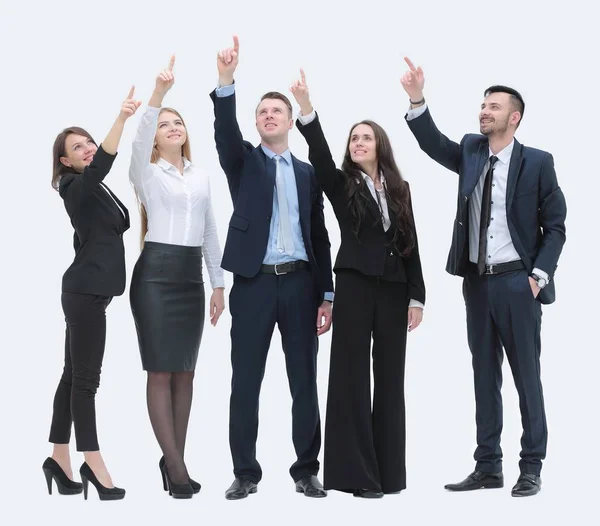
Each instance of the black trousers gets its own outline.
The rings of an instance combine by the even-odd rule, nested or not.
[[[404,385],[407,324],[409,298],[406,284],[366,276],[355,270],[337,270],[336,275],[336,295],[333,312],[333,328],[325,431],[324,466],[324,488],[345,491],[361,488],[392,493],[406,488],[405,448],[405,408]],[[374,390],[371,402],[371,337],[372,341]]]
[[[277,323],[281,336],[292,400],[292,437],[297,459],[290,469],[291,476],[296,481],[305,476],[317,474],[319,467],[318,457],[321,443],[320,419],[316,383],[318,343],[316,333],[318,300],[310,270],[300,270],[285,275],[259,274],[253,278],[246,278],[236,275],[230,296],[232,350],[231,354],[232,372],[229,436],[235,476],[257,483],[261,480],[262,470],[256,458],[256,444],[258,429],[259,395],[269,348],[274,328]]]
[[[66,444],[70,443],[71,425],[74,424],[77,451],[99,451],[96,427],[95,404],[95,395],[99,385],[102,362],[104,353],[106,332],[106,320],[105,311],[112,298],[104,296],[63,292],[61,299],[66,321],[65,360],[63,372],[54,397],[53,412],[49,441],[55,444]]]
[[[474,456],[477,470],[488,472],[498,472],[502,470],[502,453],[500,441],[503,424],[503,412],[501,392],[502,378],[503,347],[506,353],[519,397],[523,432],[521,440],[521,459],[519,463],[521,472],[539,475],[546,454],[547,428],[540,372],[540,356],[541,305],[533,296],[526,270],[518,270],[497,275],[485,276],[470,273],[463,281],[463,293],[466,305],[468,339],[473,363],[476,408],[477,446]]]

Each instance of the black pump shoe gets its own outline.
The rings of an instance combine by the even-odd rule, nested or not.
[[[168,485],[166,473],[166,465],[165,460],[163,455],[159,462],[159,468],[161,472],[163,487],[164,491],[168,491]],[[193,493],[196,494],[200,492],[201,488],[201,484],[190,478],[189,479],[189,483],[193,490]]]
[[[49,494],[52,495],[52,479],[56,482],[58,492],[62,495],[69,495],[80,494],[83,490],[83,485],[68,478],[68,477],[57,462],[49,456],[44,462],[42,467],[46,480]]]
[[[119,500],[123,499],[126,493],[124,489],[116,487],[108,488],[104,486],[100,483],[90,467],[85,461],[79,469],[83,485],[84,499],[87,500],[88,490],[88,482],[92,483],[96,489],[100,500]]]

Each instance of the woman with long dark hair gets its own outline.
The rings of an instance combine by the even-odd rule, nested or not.
[[[290,88],[302,110],[297,126],[309,145],[309,158],[321,187],[331,203],[340,227],[341,243],[334,267],[336,282],[325,435],[324,468],[324,488],[352,492],[356,497],[378,498],[387,493],[396,493],[406,488],[404,375],[407,330],[412,331],[420,325],[425,299],[425,291],[409,187],[397,167],[389,139],[384,130],[373,121],[365,120],[352,125],[341,170],[336,168],[317,115],[312,106],[304,74],[301,70],[301,79]],[[373,359],[374,393],[371,401],[370,374],[371,339]]]
[[[131,307],[136,327],[143,368],[147,371],[147,404],[152,427],[163,454],[159,462],[164,488],[175,498],[190,498],[200,490],[200,484],[190,478],[184,460],[185,445],[192,400],[194,373],[201,341],[205,316],[205,297],[201,263],[205,261],[213,291],[209,305],[210,322],[215,326],[224,308],[224,276],[220,265],[222,256],[211,202],[209,178],[200,168],[191,162],[190,144],[186,126],[180,114],[175,109],[161,107],[163,99],[174,83],[174,56],[168,67],[157,76],[155,88],[141,121],[133,144],[130,171],[130,179],[140,203],[142,219],[142,251],[133,272],[130,294]]]
[[[114,486],[99,449],[96,426],[95,407],[95,394],[99,385],[106,335],[106,309],[112,298],[123,294],[126,282],[123,234],[129,227],[129,215],[127,209],[103,181],[111,170],[126,121],[141,104],[133,99],[134,91],[132,87],[114,124],[99,147],[90,134],[81,127],[67,127],[55,139],[53,150],[53,165],[52,186],[59,192],[74,229],[75,258],[63,276],[61,300],[66,322],[65,360],[63,373],[54,397],[53,414],[49,440],[54,446],[52,456],[47,458],[43,465],[50,495],[54,479],[60,494],[77,494],[83,491],[86,499],[89,481],[95,486],[101,500],[115,500],[124,498],[125,490]],[[73,481],[69,449],[72,423],[74,426],[77,450],[84,453],[85,461],[80,469],[83,484]]]

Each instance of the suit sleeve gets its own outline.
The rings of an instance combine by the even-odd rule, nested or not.
[[[314,119],[305,125],[299,120],[297,120],[297,127],[300,132],[305,138],[309,148],[309,160],[314,168],[316,177],[319,184],[329,199],[331,200],[336,193],[343,189],[344,181],[342,173],[337,169],[322,129],[318,115],[315,113]]]
[[[409,188],[409,203],[411,216],[414,225],[415,245],[409,256],[405,259],[405,263],[408,285],[408,296],[410,299],[418,301],[425,305],[426,293],[419,250],[416,225],[414,217],[412,202]]]
[[[216,89],[209,94],[213,102],[215,119],[214,123],[216,147],[221,167],[230,181],[230,186],[232,182],[230,178],[240,178],[242,174],[241,166],[243,162],[243,158],[245,151],[251,149],[251,145],[244,141],[236,117],[236,105],[235,92],[221,97]]]
[[[93,193],[109,172],[112,166],[117,154],[113,155],[106,153],[100,144],[94,156],[92,161],[89,165],[85,167],[83,173],[79,175],[66,175],[61,180],[59,188],[59,193],[65,202],[69,214],[76,213],[87,198],[93,194]]]
[[[458,173],[460,164],[461,154],[461,145],[451,140],[439,131],[432,118],[428,107],[421,115],[413,119],[409,119],[405,116],[408,126],[415,137],[421,149],[430,157],[437,162],[453,172]]]
[[[567,210],[565,198],[558,184],[552,155],[548,154],[542,165],[540,179],[539,223],[542,230],[542,242],[533,266],[545,271],[551,277],[553,276],[566,239],[566,232],[565,223]]]
[[[322,190],[318,187],[316,199],[312,202],[311,219],[311,239],[316,260],[321,274],[320,279],[323,293],[334,291],[332,272],[331,247],[329,236],[325,225],[324,212],[323,194]]]

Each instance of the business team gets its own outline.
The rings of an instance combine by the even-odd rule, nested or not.
[[[404,378],[407,335],[421,324],[425,302],[425,289],[410,187],[396,164],[390,140],[383,127],[368,119],[351,126],[341,167],[337,168],[311,100],[305,73],[289,89],[301,109],[295,124],[308,143],[310,165],[292,155],[288,142],[294,123],[292,104],[286,95],[273,91],[263,94],[254,111],[260,143],[257,147],[243,139],[237,120],[235,72],[241,55],[236,36],[232,45],[217,54],[218,85],[212,92],[215,144],[234,207],[222,253],[213,212],[209,178],[192,160],[187,128],[180,113],[161,104],[174,83],[174,56],[159,76],[134,140],[129,175],[142,217],[142,250],[132,275],[130,298],[143,369],[147,371],[147,401],[150,420],[163,455],[158,463],[164,488],[173,498],[191,498],[202,486],[188,475],[184,454],[192,397],[194,372],[203,332],[205,309],[203,260],[213,289],[209,304],[210,322],[215,326],[224,308],[224,269],[234,274],[230,297],[232,374],[228,433],[235,477],[224,497],[236,501],[256,492],[263,473],[256,455],[260,390],[275,324],[281,335],[292,402],[292,439],[297,458],[289,470],[297,492],[319,499],[333,489],[363,498],[380,498],[406,489],[406,442]],[[458,199],[447,272],[462,277],[474,377],[477,436],[474,471],[463,481],[445,486],[450,492],[503,487],[501,437],[502,426],[501,365],[506,352],[519,396],[522,425],[520,475],[510,494],[527,497],[541,491],[541,466],[546,454],[547,431],[540,371],[541,305],[555,301],[554,276],[565,239],[566,203],[558,183],[551,154],[520,144],[514,137],[526,109],[522,96],[511,87],[495,85],[485,90],[479,114],[480,134],[466,134],[458,144],[439,132],[424,98],[424,72],[407,58],[408,70],[400,81],[410,100],[405,119],[423,152],[458,175]],[[63,276],[62,302],[66,323],[65,363],[55,396],[50,439],[54,450],[42,465],[50,493],[54,482],[60,494],[85,493],[91,481],[102,500],[122,499],[126,491],[114,485],[98,448],[94,398],[99,384],[106,332],[105,307],[126,288],[123,234],[129,227],[129,211],[103,181],[112,166],[126,120],[140,107],[132,88],[109,134],[99,146],[82,127],[66,128],[54,143],[52,184],[60,193],[74,229],[75,259]],[[317,389],[318,337],[333,328],[324,440],[324,484],[318,480],[321,427]],[[323,209],[323,193],[330,202],[340,227],[341,243],[333,268]],[[69,449],[71,423],[75,426],[77,450],[84,453],[80,484],[73,479]],[[371,398],[371,353],[374,384]]]

